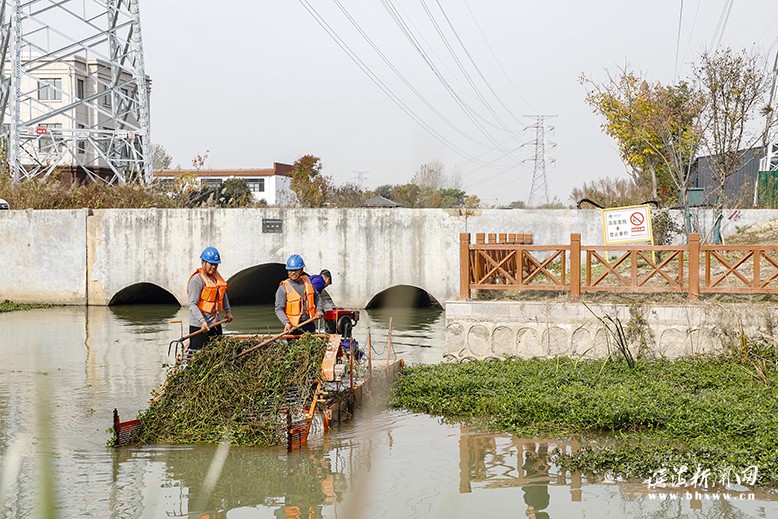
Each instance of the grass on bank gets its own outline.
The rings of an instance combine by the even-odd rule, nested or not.
[[[50,308],[54,306],[50,304],[41,304],[37,303],[31,304],[25,304],[15,303],[9,300],[5,300],[2,302],[0,302],[0,313],[7,312],[23,310],[27,310],[45,308]]]
[[[408,368],[395,386],[392,398],[394,406],[505,431],[524,437],[544,437],[562,440],[577,439],[583,447],[578,453],[557,452],[553,460],[562,467],[602,475],[607,473],[626,478],[647,478],[660,469],[687,465],[693,473],[697,466],[710,469],[713,474],[730,467],[737,471],[756,464],[759,484],[773,486],[778,485],[778,374],[775,347],[766,355],[761,350],[719,357],[653,361],[638,360],[633,370],[625,362],[581,361],[566,358],[475,362],[460,364],[421,365]]]

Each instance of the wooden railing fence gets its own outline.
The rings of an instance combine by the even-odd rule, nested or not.
[[[669,292],[687,294],[690,300],[698,300],[701,293],[778,293],[778,245],[702,245],[699,234],[689,234],[688,244],[664,246],[634,245],[608,245],[586,246],[581,244],[580,234],[571,234],[569,245],[533,245],[531,234],[477,234],[473,244],[469,233],[460,233],[460,300],[470,299],[473,290],[524,290],[567,291],[571,299],[577,299],[585,292],[605,291],[627,293]]]

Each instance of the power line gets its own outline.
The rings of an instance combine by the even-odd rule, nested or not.
[[[527,105],[531,110],[536,111],[529,101],[526,99],[513,82],[491,46],[467,1],[468,0],[463,0],[464,3],[476,26],[492,56],[512,88]]]
[[[675,60],[673,76],[673,83],[675,83],[677,78],[678,62],[679,53],[680,49],[681,33],[683,16],[683,0],[680,0],[680,8],[678,26],[678,30],[676,46]]]
[[[476,95],[481,101],[486,108],[505,132],[512,136],[514,134],[503,121],[482,93],[462,63],[426,4],[425,0],[421,0],[422,5],[429,18],[448,51],[467,81],[473,89]],[[435,1],[450,29],[476,71],[495,97],[503,106],[509,114],[513,115],[510,110],[502,101],[486,80],[454,27],[442,6],[439,0]]]
[[[403,34],[441,83],[452,98],[460,107],[465,114],[493,145],[502,151],[511,154],[511,152],[503,147],[477,120],[472,109],[457,93],[442,74],[439,69],[432,61],[415,36],[410,30],[408,25],[399,13],[396,7],[391,0],[381,0],[382,4]]]
[[[457,146],[441,135],[425,122],[380,80],[376,74],[372,71],[340,37],[308,1],[309,0],[299,0],[299,2],[358,67],[399,107],[408,115],[420,126],[447,147],[464,157],[477,162],[481,162]]]
[[[734,3],[734,0],[726,0],[722,10],[722,12],[714,32],[712,43],[715,42],[713,46],[712,50],[716,50],[720,47],[732,7]]]
[[[394,65],[378,47],[374,42],[345,8],[339,0],[333,0],[341,11],[362,36],[379,56],[403,83],[436,115],[458,133],[467,139],[476,144],[483,147],[488,147],[488,145],[474,138],[465,132],[451,121],[428,101],[413,85]]]

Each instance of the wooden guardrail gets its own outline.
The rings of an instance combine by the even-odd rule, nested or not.
[[[689,300],[698,300],[701,293],[778,293],[778,245],[701,245],[699,234],[689,234],[688,244],[665,246],[633,245],[610,245],[582,246],[579,233],[571,234],[570,243],[565,245],[533,245],[531,234],[489,235],[477,234],[473,244],[469,233],[460,233],[460,300],[470,299],[473,290],[527,290],[568,291],[571,299],[578,299],[583,292],[605,291],[627,293],[671,292],[688,294]]]

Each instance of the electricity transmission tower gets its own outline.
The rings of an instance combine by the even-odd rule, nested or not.
[[[58,170],[74,179],[102,180],[111,183],[151,180],[153,175],[149,109],[149,80],[145,75],[138,0],[0,0],[0,73],[0,120],[13,181],[35,177],[45,177]]]
[[[555,143],[547,141],[545,137],[546,129],[552,133],[553,127],[546,124],[546,120],[556,115],[528,115],[527,117],[534,119],[534,123],[524,129],[535,128],[535,139],[524,144],[523,146],[534,145],[534,156],[530,159],[525,160],[524,162],[530,161],[534,162],[534,168],[532,182],[529,197],[527,203],[527,207],[533,207],[533,204],[548,204],[549,200],[548,185],[546,175],[546,162],[553,163],[555,159],[546,157],[546,146],[555,147]]]

